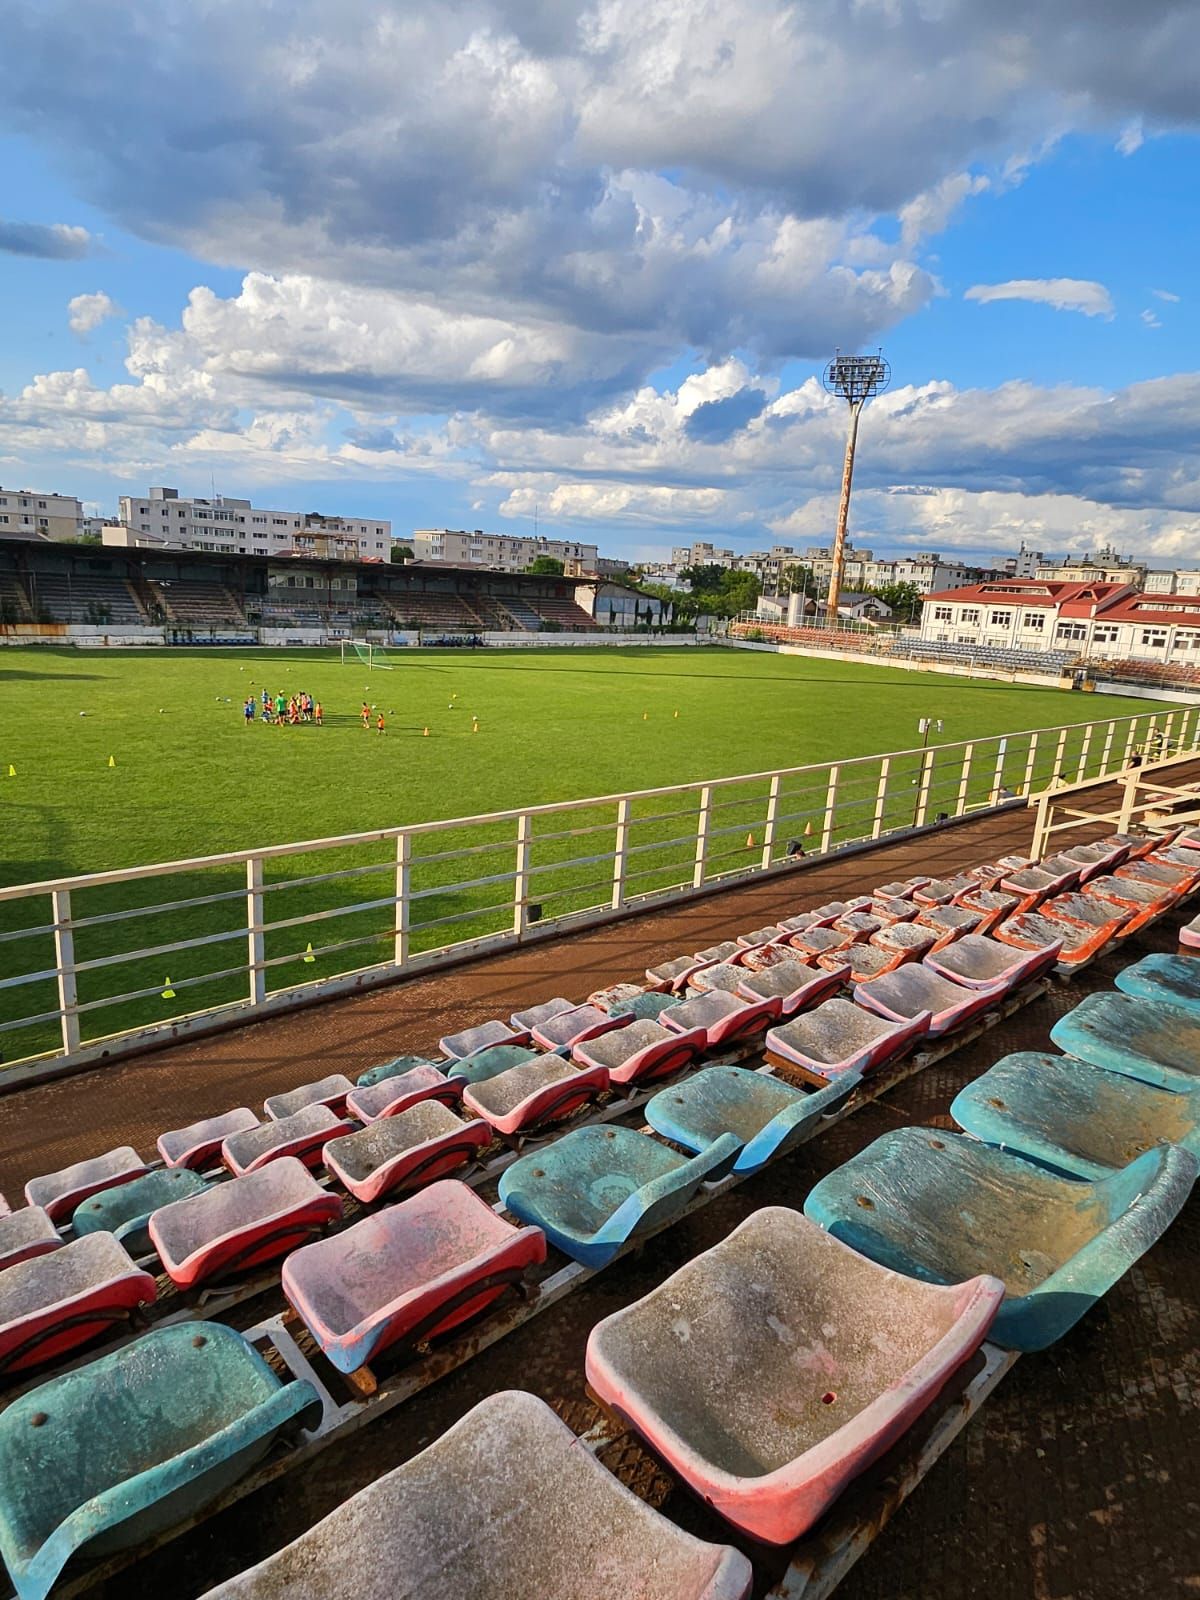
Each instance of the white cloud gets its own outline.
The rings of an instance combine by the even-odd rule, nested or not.
[[[1110,293],[1102,284],[1092,281],[1067,278],[1019,279],[996,284],[977,284],[965,290],[964,299],[981,303],[1015,300],[1046,304],[1057,310],[1078,312],[1090,317],[1100,316],[1110,319],[1115,313]]]
[[[1151,291],[1154,296],[1160,300],[1167,303],[1179,303],[1181,298],[1178,294],[1162,289],[1155,288]]]
[[[1161,328],[1162,324],[1160,320],[1153,310],[1149,309],[1145,309],[1140,312],[1140,318],[1144,324],[1153,329]]]
[[[86,228],[59,223],[45,224],[10,221],[0,218],[0,252],[52,260],[66,260],[79,259],[89,254],[93,245],[92,237]]]
[[[1115,143],[1115,149],[1122,155],[1127,157],[1135,153],[1143,145],[1145,138],[1142,120],[1137,118],[1125,125]]]
[[[85,336],[107,319],[123,315],[122,309],[105,291],[75,295],[68,303],[68,323],[72,331],[81,336]]]

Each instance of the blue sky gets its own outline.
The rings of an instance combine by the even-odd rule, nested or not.
[[[0,16],[0,54],[22,63],[0,147],[0,482],[72,491],[109,513],[120,491],[166,481],[187,492],[249,493],[266,504],[390,515],[396,531],[436,524],[555,529],[638,555],[699,537],[747,548],[829,539],[845,419],[815,381],[832,348],[885,348],[895,380],[865,419],[851,536],[880,550],[1078,550],[1108,540],[1162,564],[1200,560],[1200,367],[1194,263],[1200,253],[1197,110],[1189,64],[1200,58],[1200,12],[1174,0],[1042,6],[946,0],[935,10],[904,0],[706,0],[690,9],[662,0],[451,0],[430,12],[380,0],[188,7],[170,0],[18,0]]]

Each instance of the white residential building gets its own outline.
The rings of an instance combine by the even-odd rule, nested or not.
[[[593,544],[547,538],[486,533],[482,530],[453,530],[443,529],[415,529],[409,541],[417,561],[518,573],[526,570],[537,556],[547,556],[568,563],[578,563],[580,570],[595,572],[599,548]]]
[[[80,537],[84,530],[83,508],[79,499],[51,492],[26,489],[16,490],[0,487],[0,537],[31,539],[67,540]]]
[[[392,542],[390,521],[258,508],[247,499],[232,497],[182,499],[174,488],[152,487],[147,497],[120,496],[120,526],[101,530],[104,544],[202,550],[218,553],[278,556],[293,554],[343,560],[390,560]]]

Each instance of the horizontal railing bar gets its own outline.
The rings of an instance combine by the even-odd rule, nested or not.
[[[397,904],[395,894],[366,902],[358,902],[338,907],[328,908],[321,911],[299,915],[263,924],[261,930],[264,934],[274,931],[307,925],[312,923],[388,907]],[[243,927],[240,931],[241,936],[245,936],[246,931]]]
[[[342,879],[382,872],[395,872],[395,859],[388,861],[295,878],[264,881],[261,887],[264,894],[292,889]],[[236,891],[237,896],[244,899],[246,890]]]
[[[56,1022],[61,1020],[62,1013],[60,1009],[55,1009],[50,1011],[21,1017],[16,1019],[0,1022],[0,1032],[12,1031],[50,1021]]]
[[[465,846],[452,850],[420,855],[413,854],[410,858],[412,868],[448,861],[466,858],[488,853],[511,853],[515,848],[515,837],[500,839],[477,845]]]
[[[56,979],[58,975],[58,967],[52,967],[25,974],[0,979],[0,991],[25,985],[29,983],[40,981],[51,981]]]
[[[676,836],[665,840],[647,841],[641,844],[629,845],[626,850],[626,856],[646,853],[652,851],[669,849],[677,845],[695,846],[695,834],[682,836]]]
[[[0,933],[0,942],[7,942],[31,937],[51,935],[55,932],[56,924],[52,923],[47,925],[32,925],[28,927]]]
[[[571,858],[564,860],[530,865],[527,869],[528,876],[562,871],[576,866],[593,865],[602,861],[611,862],[615,856],[612,850],[588,856]]]
[[[518,873],[513,869],[502,873],[484,876],[474,879],[436,886],[410,893],[409,897],[410,903],[433,897],[457,894],[468,889],[489,886],[497,883],[513,881]]]
[[[235,929],[130,951],[75,962],[71,970],[80,973],[151,958],[246,937],[246,928],[242,926]]]
[[[168,912],[182,910],[225,901],[245,899],[245,887],[174,901],[158,902],[142,907],[134,907],[112,912],[80,917],[72,916],[67,926],[74,930]]]
[[[478,917],[486,916],[494,912],[512,913],[512,901],[506,901],[473,908],[468,910],[431,919],[421,922],[413,922],[410,926],[410,934],[416,935],[429,929]]]

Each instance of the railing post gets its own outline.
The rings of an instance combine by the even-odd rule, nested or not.
[[[80,1030],[77,1009],[77,995],[70,894],[67,890],[51,891],[55,952],[63,1055],[72,1055],[80,1046]]]
[[[1033,781],[1039,740],[1039,733],[1035,731],[1031,733],[1022,789],[1023,794],[1028,795],[1032,792]]]
[[[1068,737],[1068,730],[1064,727],[1060,733],[1056,748],[1054,759],[1054,766],[1051,787],[1067,781],[1064,772],[1065,751]]]
[[[1004,767],[1007,748],[1007,738],[1001,738],[998,743],[997,761],[994,773],[991,794],[991,804],[997,804],[1000,800],[1003,787]]]
[[[394,957],[394,964],[400,967],[406,966],[409,956],[410,924],[411,837],[406,831],[397,835],[396,848],[395,893],[396,911]]]
[[[1086,726],[1081,743],[1079,763],[1076,781],[1081,783],[1085,780],[1087,759],[1093,734],[1094,724],[1090,723]]]
[[[973,752],[973,743],[967,743],[963,749],[962,766],[956,802],[956,817],[961,817],[965,813],[968,801],[969,783]]]
[[[528,813],[522,813],[517,820],[516,869],[514,878],[513,927],[514,936],[520,938],[527,928],[528,916],[529,861],[531,837],[531,820]]]
[[[924,752],[919,781],[917,805],[914,813],[913,826],[920,827],[925,824],[928,805],[928,798],[936,750],[931,749]]]
[[[1173,712],[1168,714],[1164,731],[1164,745],[1165,753],[1168,757],[1173,753],[1171,743],[1174,724],[1176,719],[1177,713]]]
[[[1109,769],[1110,756],[1115,734],[1115,720],[1109,720],[1102,752],[1099,776],[1105,776]]]
[[[781,781],[780,775],[776,772],[770,780],[764,829],[761,868],[765,870],[770,867],[772,860],[777,822]]]
[[[700,888],[704,883],[707,850],[711,813],[711,789],[707,785],[702,787],[700,795],[693,877],[693,887]]]
[[[1135,770],[1125,774],[1121,781],[1123,786],[1123,795],[1118,824],[1118,832],[1127,833],[1131,827],[1133,810],[1140,776],[1139,772]]]
[[[627,797],[618,801],[617,809],[611,906],[613,910],[619,910],[623,906],[630,817],[630,803]]]
[[[1137,715],[1129,719],[1129,727],[1121,764],[1122,769],[1128,768],[1132,756],[1136,738]]]
[[[255,855],[246,862],[246,905],[249,983],[248,996],[251,1006],[262,1005],[267,998],[263,901],[263,859]]]
[[[1158,719],[1157,715],[1152,715],[1149,721],[1143,754],[1143,765],[1147,758],[1152,760],[1157,759],[1159,752],[1157,742],[1157,729]]]
[[[831,848],[834,836],[836,803],[840,768],[836,764],[830,768],[820,849],[824,854]]]
[[[884,831],[885,810],[891,763],[891,756],[885,756],[881,758],[872,827],[872,839],[878,839]]]
[[[1038,803],[1031,852],[1034,860],[1040,860],[1045,852],[1045,843],[1048,832],[1049,819],[1052,814],[1051,807],[1050,790],[1042,791]]]

